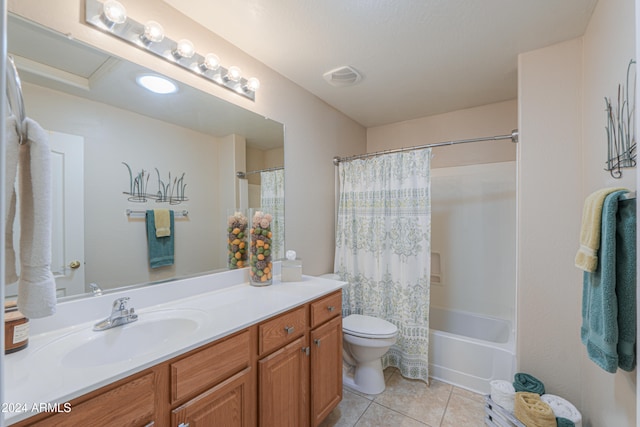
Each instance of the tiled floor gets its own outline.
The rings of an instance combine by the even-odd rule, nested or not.
[[[345,387],[342,401],[319,427],[477,427],[484,427],[484,396],[432,379],[429,387],[421,381],[404,379],[395,368],[389,368],[385,370],[386,388],[384,392],[375,396],[361,394]]]

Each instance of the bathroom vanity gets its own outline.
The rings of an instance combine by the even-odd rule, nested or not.
[[[167,290],[155,287],[128,292],[141,320],[102,332],[91,331],[92,322],[65,327],[63,320],[52,321],[50,329],[33,336],[27,350],[6,357],[8,378],[6,400],[13,403],[15,411],[7,417],[8,423],[20,426],[84,425],[153,426],[221,425],[228,426],[317,426],[342,399],[342,328],[341,303],[343,282],[304,276],[301,282],[279,283],[263,288],[251,287],[245,283],[231,286],[210,283],[225,281],[215,275],[167,283],[182,292],[190,288],[197,293],[178,300],[144,307],[138,304],[145,296],[154,299]],[[105,306],[117,296],[113,294],[75,303],[61,304],[57,316],[66,316],[70,309],[79,315],[92,309],[75,310],[83,302],[94,305],[102,299]],[[223,273],[224,277],[237,279],[242,272]],[[218,290],[200,293],[198,289],[209,286]],[[121,350],[120,344],[127,346],[131,351]],[[163,341],[159,348],[153,343]]]

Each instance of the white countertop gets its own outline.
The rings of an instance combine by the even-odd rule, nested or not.
[[[274,282],[272,286],[254,287],[249,285],[245,273],[236,270],[115,293],[59,304],[56,315],[48,318],[31,320],[31,331],[28,348],[5,356],[4,402],[3,411],[7,425],[12,424],[36,414],[41,404],[63,404],[79,396],[233,333],[268,318],[342,288],[346,283],[304,275],[301,282]],[[118,297],[130,296],[130,307],[134,307],[141,321],[181,312],[195,314],[200,324],[196,330],[137,354],[127,355],[126,359],[97,366],[64,363],[64,355],[69,352],[64,339],[70,336],[88,341],[97,334],[106,333],[92,331],[92,325],[110,315],[112,302]],[[114,329],[125,331],[129,324]]]

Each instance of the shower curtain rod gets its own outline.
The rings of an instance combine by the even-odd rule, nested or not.
[[[468,139],[448,141],[428,144],[417,146],[386,150],[376,152],[357,155],[342,158],[337,156],[332,159],[335,166],[342,162],[358,159],[372,157],[384,154],[403,152],[427,148],[452,145],[475,142],[488,141],[493,141],[509,139],[514,143],[518,143],[518,130],[514,129],[510,134],[501,135]]]
[[[257,170],[245,172],[240,171],[236,172],[236,176],[240,179],[246,179],[246,176],[249,175],[258,173],[265,172],[280,170],[284,169],[284,166],[277,166],[279,167],[275,167]]]

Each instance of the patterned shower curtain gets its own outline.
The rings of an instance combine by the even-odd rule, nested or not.
[[[382,318],[396,325],[399,331],[398,341],[383,358],[383,367],[394,366],[399,368],[403,376],[428,382],[428,347],[429,329],[431,206],[430,201],[430,163],[431,149],[422,149],[339,163],[340,195],[336,235],[335,270],[342,280],[349,282],[343,292],[343,315],[362,314]]]
[[[274,260],[284,258],[284,168],[280,170],[261,172],[261,207],[264,212],[272,213],[273,219],[271,224],[272,238],[272,256]]]

